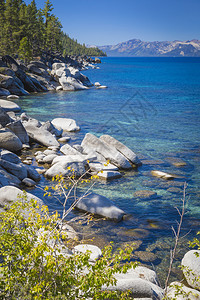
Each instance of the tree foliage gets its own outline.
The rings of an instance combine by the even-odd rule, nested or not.
[[[59,51],[63,54],[82,55],[87,55],[96,56],[105,55],[101,50],[94,48],[87,48],[76,41],[69,38],[66,34],[62,32],[62,25],[57,17],[52,13],[53,9],[52,3],[48,0],[44,4],[44,9],[38,9],[35,0],[32,0],[30,4],[27,5],[23,0],[0,0],[0,54],[6,54],[13,55],[17,54],[23,58],[27,58],[24,54],[27,50],[23,51],[22,46],[26,40],[26,47],[29,45],[31,57],[39,55],[44,51],[53,52]]]

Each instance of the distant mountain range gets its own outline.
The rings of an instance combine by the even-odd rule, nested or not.
[[[165,41],[145,42],[138,39],[133,39],[131,40],[114,45],[99,46],[97,47],[107,53],[107,56],[120,56],[143,57],[184,57],[182,56],[191,57],[200,57],[200,40],[194,39],[190,41],[177,41],[179,40],[171,41]]]

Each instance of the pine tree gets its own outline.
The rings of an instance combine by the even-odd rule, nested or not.
[[[20,7],[22,3],[22,0],[6,0],[5,5],[4,15],[5,17],[4,29],[5,39],[5,50],[7,54],[11,54],[11,55],[16,53],[19,47],[21,37],[20,34],[19,17]]]
[[[4,54],[5,40],[4,42],[5,37],[4,28],[5,19],[4,15],[5,7],[5,0],[0,0],[0,53]]]

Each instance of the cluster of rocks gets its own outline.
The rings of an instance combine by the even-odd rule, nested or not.
[[[23,61],[16,59],[16,60],[8,55],[0,57],[0,96],[9,96],[10,94],[19,95],[27,95],[34,92],[43,92],[55,90],[65,90],[70,91],[82,89],[86,89],[89,87],[93,86],[89,79],[84,75],[80,73],[80,70],[91,68],[98,68],[91,63],[99,63],[98,59],[93,60],[86,57],[78,57],[74,58],[65,56],[65,58],[60,55],[43,55],[43,56],[32,61],[25,65]],[[98,88],[101,88],[101,84]]]
[[[71,145],[66,143],[71,139],[65,133],[79,131],[80,127],[76,124],[75,120],[64,118],[56,118],[51,121],[41,122],[29,116],[25,113],[18,115],[14,114],[21,109],[17,104],[6,100],[0,100],[0,138],[1,160],[2,174],[8,173],[6,179],[2,176],[0,186],[10,185],[19,187],[22,183],[28,186],[34,186],[40,179],[40,174],[44,174],[47,178],[52,178],[58,174],[64,176],[72,175],[71,170],[76,177],[85,176],[88,172],[90,176],[96,174],[99,179],[110,180],[121,177],[123,170],[127,170],[135,168],[142,164],[134,152],[123,144],[112,137],[108,135],[103,135],[99,138],[92,134],[88,133],[85,136],[81,144]],[[100,195],[91,193],[77,203],[77,208],[95,214],[117,220],[121,220],[125,212],[119,208],[110,200]],[[23,149],[28,149],[35,144],[48,148],[35,153],[35,158],[28,156],[23,162],[15,153],[19,153]],[[31,165],[34,158],[38,164],[39,168],[35,168]]]

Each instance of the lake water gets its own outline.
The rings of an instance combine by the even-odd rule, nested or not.
[[[162,284],[169,264],[169,252],[174,240],[172,226],[176,229],[179,216],[175,207],[181,208],[182,200],[183,183],[187,181],[187,198],[186,211],[181,233],[183,237],[180,241],[180,246],[175,266],[179,265],[181,258],[188,248],[187,241],[195,236],[200,227],[200,119],[200,58],[103,58],[99,70],[88,70],[83,72],[93,83],[98,81],[109,89],[92,89],[85,91],[56,93],[52,92],[20,98],[19,104],[31,116],[43,121],[52,119],[56,117],[67,117],[75,119],[81,128],[80,132],[72,135],[71,144],[80,143],[86,133],[90,132],[98,136],[102,134],[110,134],[132,149],[143,160],[143,165],[136,171],[124,172],[122,178],[114,180],[108,183],[97,183],[92,190],[111,199],[130,215],[127,219],[119,223],[108,221],[102,221],[80,229],[86,232],[92,230],[95,234],[97,244],[103,245],[112,240],[116,246],[122,246],[127,242],[135,241],[137,246],[135,257],[140,259],[144,264],[155,268],[159,275]],[[178,179],[171,181],[165,181],[151,176],[151,170],[159,170],[178,175]],[[141,190],[148,190],[156,192],[157,196],[151,199],[137,198],[134,193]],[[174,166],[173,162],[181,160],[187,164],[181,167]],[[181,278],[179,273],[174,269],[173,278]],[[55,208],[55,204],[48,200],[49,207]],[[32,192],[41,196],[41,191],[33,190]],[[147,251],[148,259],[143,257],[143,251]]]

